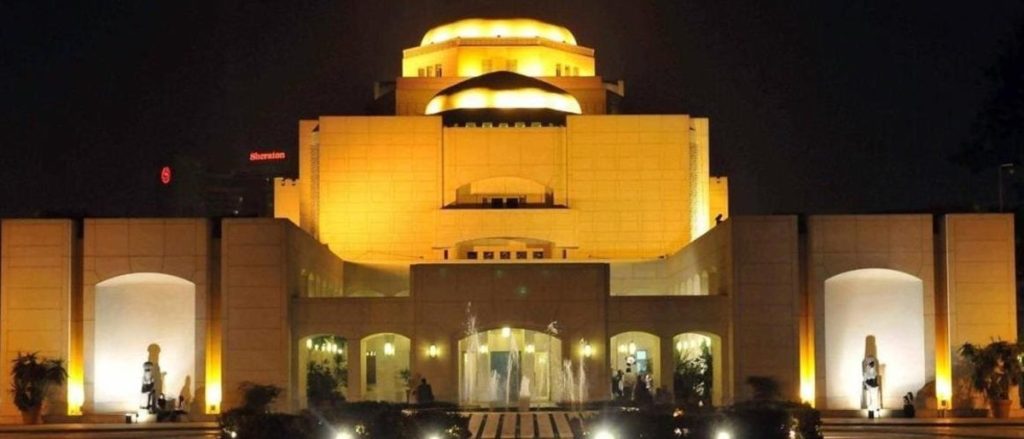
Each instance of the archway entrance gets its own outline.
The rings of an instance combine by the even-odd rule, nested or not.
[[[559,373],[562,366],[561,340],[547,333],[518,328],[501,328],[482,332],[463,338],[458,344],[461,359],[459,366],[460,403],[502,405],[516,405],[523,397],[533,403],[551,402],[558,400],[559,389],[562,384]]]
[[[825,281],[824,294],[824,309],[827,409],[864,409],[863,375],[862,363],[867,356],[873,356],[881,366],[879,369],[883,409],[902,407],[902,396],[909,392],[915,393],[923,387],[926,381],[923,288],[922,280],[909,274],[887,269],[860,269],[839,274]]]
[[[300,340],[298,347],[298,399],[300,408],[314,407],[324,405],[329,405],[346,400],[347,395],[349,346],[346,339],[340,336],[323,334],[306,337]]]
[[[361,391],[364,400],[371,400],[395,402],[408,402],[408,393],[413,386],[410,368],[410,339],[399,334],[391,333],[382,333],[369,336],[362,339],[360,345],[361,377]]]
[[[94,361],[91,372],[94,410],[98,412],[115,412],[136,411],[147,404],[147,397],[141,392],[145,362],[150,362],[155,395],[165,395],[170,402],[182,398],[187,402],[193,401],[195,373],[196,339],[195,284],[179,277],[157,273],[136,273],[111,278],[95,286]]]
[[[676,401],[687,405],[708,406],[706,405],[718,406],[722,405],[722,389],[723,385],[722,354],[721,338],[714,334],[698,332],[689,332],[673,336],[673,344],[676,357],[673,384],[673,389]]]
[[[610,356],[612,372],[614,374],[621,370],[623,374],[634,373],[639,381],[648,377],[651,381],[649,390],[653,393],[658,387],[662,385],[660,376],[661,356],[661,341],[659,337],[653,334],[639,331],[628,331],[610,337],[610,346],[614,353]],[[633,389],[628,389],[621,383],[623,397],[631,398]]]

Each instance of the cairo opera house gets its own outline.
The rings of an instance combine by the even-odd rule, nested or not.
[[[410,386],[427,379],[437,400],[482,407],[514,397],[538,408],[567,401],[611,399],[613,374],[628,369],[646,379],[659,394],[677,392],[674,375],[680,362],[702,357],[710,371],[709,403],[719,405],[750,398],[747,377],[773,377],[785,397],[828,410],[861,410],[863,358],[874,355],[883,366],[882,407],[902,407],[905,393],[917,394],[920,413],[981,403],[966,390],[956,346],[1016,337],[1013,216],[999,214],[729,215],[729,179],[710,173],[709,118],[684,114],[620,114],[627,84],[599,77],[595,53],[564,27],[529,19],[466,19],[429,29],[418,43],[403,51],[401,76],[374,86],[377,97],[395,105],[388,115],[332,116],[297,121],[298,176],[273,181],[273,218],[161,218],[3,219],[0,250],[0,365],[27,351],[66,360],[70,378],[49,410],[51,416],[103,416],[138,409],[144,361],[159,364],[161,393],[196,413],[215,414],[239,404],[241,382],[280,385],[279,411],[305,409],[313,364],[343,373],[338,390],[348,400],[407,401]],[[0,421],[20,421],[9,392],[0,393]],[[10,375],[2,373],[0,389],[11,388]]]

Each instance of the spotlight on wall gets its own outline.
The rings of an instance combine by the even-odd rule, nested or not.
[[[531,354],[535,352],[535,346],[532,344],[527,344],[525,347],[525,352]]]
[[[636,353],[637,347],[635,342],[631,341],[630,341],[628,345],[628,352],[630,355],[634,355]]]
[[[628,351],[628,349],[626,345],[624,344],[619,344],[618,347],[618,353],[621,354],[626,354]]]
[[[438,348],[436,344],[431,344],[428,349],[428,356],[431,358],[436,358],[438,355]]]
[[[505,327],[501,328],[501,333],[502,337],[507,338],[511,336],[511,328],[509,327]]]
[[[480,345],[478,351],[479,353],[484,354],[488,353],[488,346],[486,345]]]
[[[310,337],[310,339],[307,339],[305,344],[307,349],[307,350],[311,350],[313,347],[313,341]]]
[[[394,344],[390,342],[386,342],[383,347],[385,356],[393,356],[395,353],[395,349]]]
[[[589,358],[593,355],[593,349],[590,343],[585,343],[582,349],[582,353],[584,357]]]

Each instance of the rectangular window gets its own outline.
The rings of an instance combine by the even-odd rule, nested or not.
[[[544,259],[544,252],[542,251],[534,251],[533,254],[533,259]]]
[[[494,252],[492,251],[487,251],[483,252],[483,259],[486,260],[493,260],[494,258]]]
[[[573,76],[579,76],[579,68],[577,67],[573,67]]]
[[[511,252],[509,251],[501,251],[500,254],[500,259],[506,260],[511,259]]]
[[[467,259],[474,260],[478,259],[478,252],[474,251],[470,251],[468,252],[467,253]]]
[[[557,74],[554,76],[558,77],[562,76],[562,66],[559,62],[556,66],[555,73]]]
[[[366,373],[367,385],[375,385],[377,382],[377,373],[376,354],[375,356],[372,351],[367,354],[366,360]]]
[[[442,65],[440,64],[436,64],[435,67],[435,73],[437,77],[442,77]]]
[[[418,68],[417,72],[417,76],[420,77],[424,77],[425,75],[425,70],[422,68]]]
[[[516,259],[528,259],[528,252],[524,251],[517,251],[516,254]]]
[[[434,70],[433,66],[427,66],[426,69],[426,75],[427,77],[431,77],[434,76]]]

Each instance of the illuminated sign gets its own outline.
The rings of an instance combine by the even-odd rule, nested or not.
[[[282,151],[272,151],[268,152],[251,152],[249,155],[249,162],[270,161],[277,161],[286,159],[286,153]]]
[[[161,183],[165,185],[169,185],[171,181],[172,177],[172,171],[170,166],[164,166],[160,172],[160,179]]]

